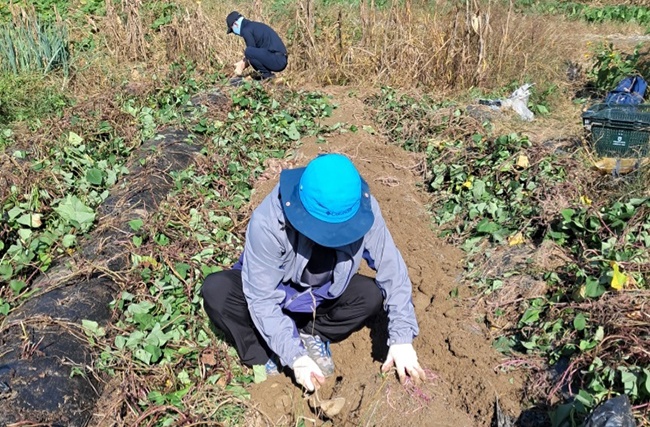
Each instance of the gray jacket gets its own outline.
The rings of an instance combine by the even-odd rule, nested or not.
[[[271,349],[279,356],[283,365],[291,366],[297,358],[307,353],[300,340],[293,320],[283,313],[287,297],[284,284],[291,283],[298,284],[309,294],[309,286],[301,283],[301,276],[309,260],[314,243],[291,227],[285,218],[279,197],[278,184],[253,213],[248,226],[242,264],[242,275],[243,289],[254,324]],[[406,265],[387,228],[376,199],[371,196],[372,211],[375,219],[371,228],[361,241],[336,249],[337,260],[327,298],[336,298],[343,293],[353,275],[357,273],[363,258],[376,272],[376,282],[385,297],[384,305],[389,317],[388,332],[390,344],[410,343],[419,332],[411,296],[412,288]]]

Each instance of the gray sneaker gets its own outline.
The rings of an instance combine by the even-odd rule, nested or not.
[[[301,332],[300,337],[304,345],[308,352],[308,354],[316,363],[326,377],[332,375],[334,372],[335,367],[334,362],[331,356],[329,341],[324,341],[318,336],[306,334]]]
[[[278,375],[281,373],[281,368],[279,362],[278,360],[277,362],[277,357],[273,356],[275,357],[270,358],[265,365],[265,370],[268,377]]]

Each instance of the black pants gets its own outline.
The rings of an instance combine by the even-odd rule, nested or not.
[[[247,47],[244,53],[245,57],[254,69],[258,72],[263,80],[272,76],[274,71],[275,72],[283,71],[287,65],[287,55],[276,53],[263,48]]]
[[[226,336],[234,345],[242,362],[248,366],[265,364],[273,354],[255,328],[249,312],[242,288],[241,270],[227,270],[209,275],[205,280],[202,289],[205,310],[211,320]],[[326,301],[317,307],[315,319],[312,313],[294,313],[286,311],[284,313],[293,319],[298,329],[309,333],[313,333],[328,341],[341,341],[363,326],[366,319],[380,312],[382,308],[383,295],[372,278],[355,274],[345,291],[339,298]]]

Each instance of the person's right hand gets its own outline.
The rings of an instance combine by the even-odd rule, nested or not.
[[[304,355],[295,360],[292,367],[296,381],[310,392],[312,392],[325,382],[325,377],[320,369],[313,359],[311,359],[308,355]]]

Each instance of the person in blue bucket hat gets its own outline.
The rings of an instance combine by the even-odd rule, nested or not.
[[[311,392],[317,389],[335,370],[329,343],[341,341],[363,326],[367,319],[385,310],[388,316],[388,354],[381,371],[388,372],[394,365],[402,383],[409,376],[416,382],[425,378],[411,341],[419,334],[411,294],[411,284],[405,263],[394,242],[383,218],[377,201],[370,193],[369,187],[348,157],[340,154],[324,154],[310,161],[306,167],[282,170],[278,184],[253,212],[247,228],[244,250],[239,260],[231,269],[211,274],[205,279],[202,289],[204,307],[210,319],[234,345],[242,362],[248,366],[265,365],[267,375],[278,374],[282,365],[292,369],[296,382]],[[357,273],[363,259],[376,272],[375,279]]]

